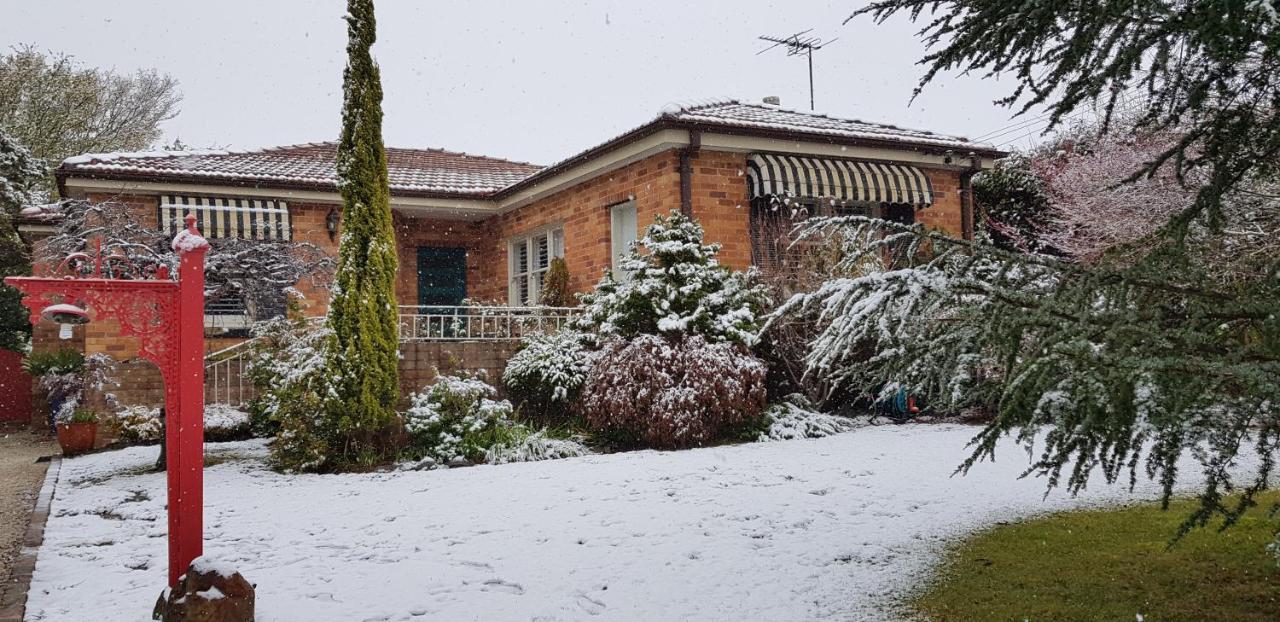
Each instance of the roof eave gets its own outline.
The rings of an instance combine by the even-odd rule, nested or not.
[[[251,189],[262,188],[339,193],[335,183],[258,179],[230,176],[221,177],[123,171],[98,171],[69,168],[64,164],[54,171],[61,195],[66,196],[66,179],[79,178],[131,182],[164,183],[204,186],[234,187]],[[486,200],[492,198],[498,190],[490,190],[471,192],[455,192],[431,190],[416,190],[391,187],[390,196],[435,199],[459,199]]]
[[[997,159],[1007,156],[1007,152],[977,144],[967,146],[958,144],[949,146],[903,139],[879,139],[833,135],[826,133],[739,126],[718,123],[686,120],[665,115],[615,138],[541,170],[493,194],[492,198],[500,200],[541,181],[612,150],[660,131],[670,129],[696,131],[729,135],[806,141],[838,145],[876,147],[892,149],[909,149],[932,155],[945,155],[948,151],[972,153],[979,156]]]
[[[676,127],[683,129],[696,130],[708,133],[790,140],[797,140],[838,145],[895,149],[908,149],[931,155],[944,155],[948,152],[971,152],[977,155],[996,159],[1008,156],[1007,152],[983,145],[958,143],[946,145],[906,138],[894,139],[880,139],[864,137],[843,136],[836,134],[798,130],[788,130],[746,126],[699,121],[673,119]]]

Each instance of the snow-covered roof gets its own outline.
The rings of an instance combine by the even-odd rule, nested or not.
[[[439,149],[387,148],[390,189],[397,196],[440,196],[484,199],[510,193],[656,130],[674,127],[809,140],[875,144],[888,148],[971,151],[987,155],[1001,155],[994,147],[961,137],[762,104],[746,103],[733,99],[712,99],[665,106],[654,120],[548,167]],[[241,151],[170,151],[88,154],[66,159],[58,170],[59,178],[77,176],[206,184],[227,184],[334,190],[337,183],[335,167],[336,143],[323,142]]]
[[[219,180],[242,183],[248,181],[322,188],[336,188],[336,142],[323,142],[234,152],[222,151],[167,151],[89,154],[69,158],[63,162],[59,172],[66,174],[94,174],[106,177],[120,176],[177,179],[207,183]],[[438,149],[387,148],[389,182],[392,193],[424,193],[482,197],[513,184],[543,168],[537,165]]]
[[[995,151],[993,146],[973,142],[966,138],[888,124],[841,118],[824,113],[805,111],[760,103],[747,103],[734,99],[713,99],[671,104],[663,108],[658,118],[742,129],[753,129],[827,135],[843,138],[894,142],[971,150],[977,149]]]

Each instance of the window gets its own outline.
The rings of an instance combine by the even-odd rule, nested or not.
[[[632,243],[636,241],[638,236],[637,210],[633,199],[610,207],[612,261],[613,277],[618,280],[625,281],[631,277],[630,272],[625,272],[619,269],[620,261],[628,251]]]
[[[509,288],[509,304],[513,306],[526,306],[539,304],[542,280],[550,266],[550,262],[553,257],[564,257],[564,234],[562,228],[553,228],[511,241],[509,245],[509,273],[511,277]]]

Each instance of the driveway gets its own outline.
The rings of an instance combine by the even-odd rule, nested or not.
[[[20,425],[0,425],[0,593],[9,587],[11,565],[19,554],[29,515],[43,479],[47,463],[36,463],[37,458],[57,453],[57,444],[45,435],[31,433],[26,424]]]

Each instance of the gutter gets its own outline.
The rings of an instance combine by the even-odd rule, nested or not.
[[[681,212],[686,216],[692,217],[692,176],[693,172],[692,161],[701,148],[701,130],[689,130],[689,138],[688,145],[679,151],[680,198]]]

